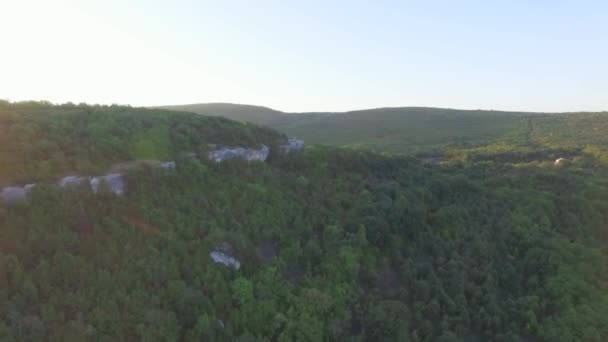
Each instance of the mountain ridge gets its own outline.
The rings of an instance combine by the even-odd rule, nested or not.
[[[471,109],[463,108],[443,107],[407,105],[401,106],[385,106],[337,111],[286,111],[273,108],[269,106],[243,103],[227,102],[202,102],[200,103],[192,103],[173,105],[150,106],[149,108],[153,108],[176,109],[182,107],[209,106],[223,106],[230,107],[230,106],[246,108],[247,107],[262,109],[277,113],[290,115],[299,114],[345,114],[359,112],[365,112],[383,110],[406,110],[411,109],[460,111],[467,111],[505,113],[528,114],[561,114],[608,113],[608,110],[594,111],[585,110],[563,111],[538,111],[516,110],[469,108]]]
[[[388,107],[356,110],[344,112],[311,112],[287,113],[265,107],[222,103],[223,104],[204,104],[181,106],[164,106],[163,109],[193,112],[202,115],[221,116],[234,120],[270,127],[287,135],[305,140],[310,143],[362,148],[380,152],[403,154],[456,143],[463,140],[478,144],[505,134],[519,125],[519,121],[522,117],[548,115],[541,113],[472,110],[426,107]],[[425,134],[430,130],[435,133],[430,135]]]

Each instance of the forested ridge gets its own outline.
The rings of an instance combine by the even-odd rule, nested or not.
[[[61,105],[1,102],[0,107],[0,175],[3,185],[45,180],[49,185],[36,186],[27,202],[0,206],[0,341],[542,341],[603,341],[608,339],[608,230],[608,188],[605,145],[599,137],[608,121],[601,115],[557,117],[562,121],[525,121],[489,144],[426,151],[431,156],[441,156],[441,162],[424,162],[424,158],[383,156],[369,152],[313,145],[298,154],[280,154],[277,148],[287,137],[267,128],[193,114],[115,106]],[[88,187],[59,189],[50,184],[65,173],[95,174],[119,162],[142,159],[177,160],[176,170],[141,167],[126,174],[127,191],[120,197],[106,191],[94,195]],[[218,163],[185,155],[205,156],[209,146],[256,146],[263,143],[272,149],[267,162],[226,161]],[[228,252],[243,264],[238,271],[213,262],[209,253],[219,247]],[[554,166],[554,158],[565,156],[567,161]]]
[[[133,160],[165,160],[177,158],[186,154],[206,155],[210,144],[233,146],[255,147],[262,142],[273,147],[285,138],[270,129],[214,117],[203,117],[189,113],[175,113],[164,110],[152,110],[120,106],[95,106],[68,104],[54,106],[44,102],[31,102],[13,103],[0,101],[0,183],[4,184],[10,181],[35,181],[52,179],[73,172],[88,174],[96,174],[104,171],[113,164]]]
[[[323,144],[367,150],[396,155],[412,155],[429,152],[430,150],[449,151],[456,149],[469,149],[508,140],[512,143],[516,137],[519,144],[528,148],[536,148],[545,143],[551,143],[560,147],[582,147],[599,144],[606,146],[605,128],[608,122],[608,112],[554,113],[514,112],[487,110],[465,110],[425,107],[403,107],[381,108],[332,113],[333,112],[286,113],[264,107],[224,103],[210,103],[170,106],[161,107],[170,110],[194,112],[204,115],[218,116],[269,127],[286,134],[304,139],[311,144]]]

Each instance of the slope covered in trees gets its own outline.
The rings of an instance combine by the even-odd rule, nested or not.
[[[0,207],[0,340],[13,341],[349,341],[602,341],[608,339],[608,279],[606,171],[600,146],[577,161],[559,166],[489,156],[507,154],[525,134],[523,130],[500,145],[464,150],[443,164],[425,164],[414,158],[388,157],[362,151],[314,146],[294,155],[272,153],[266,163],[233,160],[217,163],[201,158],[180,158],[175,171],[143,167],[128,174],[126,195],[118,197],[106,191],[95,195],[87,187],[62,190],[49,186],[35,187],[28,202]],[[62,163],[71,161],[70,169],[87,170],[77,162],[87,160],[90,168],[104,168],[120,159],[157,158],[207,148],[209,143],[236,145],[277,144],[283,137],[269,130],[215,118],[179,113],[122,107],[50,106],[43,104],[4,104],[0,116],[16,141],[7,140],[2,153],[13,158],[25,153],[17,170],[3,171],[4,178],[52,177],[67,170]],[[219,248],[242,262],[238,271],[213,262],[209,253]],[[63,161],[50,164],[46,173],[39,175],[36,165],[44,165],[42,156]],[[63,154],[42,152],[50,145]],[[13,131],[28,131],[27,140]],[[106,143],[115,136],[121,143]],[[526,151],[513,150],[520,158]],[[550,153],[563,149],[552,145]]]
[[[323,144],[369,150],[382,153],[408,155],[429,152],[471,148],[496,144],[515,144],[519,148],[542,150],[555,147],[578,150],[597,145],[607,146],[604,132],[608,121],[608,113],[559,113],[555,114],[516,112],[407,107],[397,108],[384,108],[335,113],[284,113],[264,107],[224,104],[197,104],[191,105],[165,107],[172,110],[184,110],[206,115],[221,116],[236,120],[267,126],[289,135],[299,137],[312,144]]]
[[[68,104],[57,106],[39,102],[13,103],[0,101],[0,185],[13,181],[38,181],[52,179],[69,173],[96,174],[104,171],[113,164],[133,160],[164,160],[178,158],[184,154],[206,155],[210,144],[233,146],[256,147],[262,143],[273,146],[285,140],[283,136],[269,129],[215,117],[205,117],[188,113],[177,113],[164,110],[150,110],[116,106],[93,106]]]
[[[474,111],[416,107],[384,108],[336,113],[285,113],[262,107],[227,104],[193,104],[195,105],[171,106],[165,109],[188,111],[206,115],[221,116],[236,120],[267,126],[289,135],[299,137],[311,143],[353,147],[398,154],[410,154],[434,148],[457,145],[471,146],[487,142],[502,136],[521,124],[521,118],[526,117],[529,113],[520,113],[485,111]]]

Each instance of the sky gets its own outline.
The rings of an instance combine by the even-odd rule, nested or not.
[[[289,112],[336,111],[393,106],[424,106],[453,108],[534,111],[608,111],[608,1],[560,0],[361,1],[287,1],[224,1],[34,0],[0,0],[0,98],[13,101],[44,100],[56,103],[73,102],[146,106],[214,102],[226,102],[262,105]]]

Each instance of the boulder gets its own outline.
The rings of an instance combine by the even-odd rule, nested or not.
[[[219,250],[215,250],[210,253],[212,260],[216,263],[222,264],[227,267],[231,268],[235,270],[239,270],[241,265],[240,261],[233,256],[230,255],[223,251]]]

